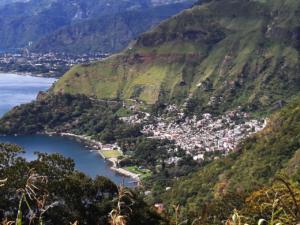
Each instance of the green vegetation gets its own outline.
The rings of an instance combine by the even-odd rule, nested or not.
[[[49,67],[45,65],[35,66],[29,64],[25,65],[12,62],[8,63],[0,62],[0,64],[1,72],[6,73],[13,71],[16,73],[24,73],[35,74],[39,75],[42,74],[46,74],[49,76],[55,77],[59,77],[63,74],[68,71],[69,67],[70,66],[64,65],[57,65],[55,69],[55,73],[53,74]]]
[[[170,184],[174,178],[185,176],[193,172],[197,171],[200,165],[193,160],[191,156],[186,154],[186,152],[174,145],[174,142],[167,140],[150,139],[141,135],[140,137],[119,139],[118,144],[126,156],[126,157],[119,161],[119,166],[126,168],[135,173],[142,174],[142,179],[145,186],[149,187],[157,187],[162,192],[163,187]],[[178,162],[167,162],[171,158],[178,158]]]
[[[72,133],[80,135],[84,135],[104,143],[118,143],[124,153],[125,157],[119,157],[123,155],[118,150],[101,151],[105,158],[120,158],[120,167],[133,166],[142,166],[153,173],[152,179],[158,178],[170,180],[175,177],[182,176],[196,170],[199,166],[191,157],[186,155],[183,150],[173,151],[176,147],[172,141],[149,139],[140,133],[141,125],[129,125],[118,118],[119,112],[131,112],[127,109],[123,108],[122,102],[110,102],[95,100],[82,95],[72,95],[68,94],[50,95],[46,93],[39,94],[37,101],[17,107],[5,115],[0,121],[0,134],[32,134],[44,132]],[[180,163],[174,163],[166,164],[165,160],[171,157],[177,157],[181,158]]]
[[[117,150],[102,150],[101,153],[105,158],[117,158],[123,155],[122,154],[122,153]]]
[[[122,107],[122,108],[119,109],[116,113],[117,116],[120,117],[127,117],[132,115],[132,111],[127,109],[127,108]]]
[[[297,224],[300,218],[299,215],[300,213],[298,205],[300,199],[299,198],[299,186],[291,183],[285,179],[279,177],[274,180],[274,182],[270,187],[266,187],[254,192],[246,199],[246,203],[243,209],[239,211],[235,210],[231,217],[226,221],[226,225],[239,225],[256,224],[260,225],[265,224],[271,225],[286,224]]]
[[[131,137],[136,137],[141,135],[139,126],[130,126],[121,121],[116,115],[122,107],[122,103],[118,102],[110,103],[103,101],[94,100],[82,95],[77,95],[75,96],[67,94],[61,95],[56,95],[40,94],[39,98],[37,101],[14,108],[11,112],[7,113],[0,121],[0,133],[5,134],[30,134],[44,132],[70,132],[75,134],[91,136],[91,137],[104,143],[112,143],[119,139]]]
[[[126,224],[131,225],[166,224],[162,218],[151,209],[140,197],[137,191],[132,190],[128,190],[122,187],[118,187],[105,177],[97,177],[93,179],[74,170],[74,163],[71,159],[67,159],[57,154],[52,155],[42,154],[37,154],[37,159],[29,162],[17,155],[23,150],[18,146],[6,144],[0,144],[0,177],[7,178],[0,181],[0,218],[1,224],[9,225],[14,220],[16,225],[29,224],[37,225],[46,224],[60,224],[64,225],[73,224],[118,225],[122,224],[111,223],[118,216],[124,215],[126,220]]]
[[[286,221],[284,224],[295,225],[294,221],[298,221],[298,214],[294,213],[295,204],[289,194],[289,190],[283,186],[273,186],[275,178],[279,177],[283,174],[289,174],[291,181],[291,187],[298,203],[300,197],[299,192],[300,176],[299,168],[300,130],[300,102],[298,98],[271,116],[267,127],[262,131],[242,142],[233,153],[210,162],[204,162],[201,166],[196,163],[180,149],[175,150],[174,143],[166,140],[160,140],[150,139],[140,135],[128,137],[130,132],[123,136],[113,128],[111,136],[112,140],[116,140],[128,157],[121,160],[119,165],[133,172],[141,173],[146,190],[151,187],[151,194],[145,197],[149,205],[162,202],[167,208],[164,213],[169,225],[179,224],[179,221],[187,221],[187,224],[202,225],[219,225],[224,221],[233,222],[229,217],[236,208],[235,215],[243,215],[244,223],[255,224],[261,219],[268,221]],[[8,178],[8,183],[0,194],[0,208],[6,209],[16,205],[21,200],[14,196],[16,187],[22,187],[28,168],[35,168],[40,173],[52,179],[54,183],[50,182],[48,189],[55,196],[50,202],[62,198],[70,204],[69,208],[51,208],[45,215],[45,219],[54,220],[63,225],[76,220],[94,224],[93,218],[108,220],[107,214],[113,208],[108,206],[106,211],[95,211],[99,215],[92,218],[85,212],[91,212],[90,208],[75,200],[84,196],[90,201],[98,206],[94,201],[95,196],[89,194],[89,188],[93,188],[93,181],[81,174],[73,174],[74,163],[70,160],[65,161],[57,155],[51,156],[39,154],[39,160],[28,163],[20,158],[13,160],[21,149],[15,146],[3,145],[0,152],[0,178]],[[122,121],[115,120],[114,114],[121,109],[118,103],[106,105],[105,101],[96,101],[80,95],[74,96],[66,94],[54,96],[40,95],[37,102],[15,108],[12,112],[7,114],[4,119],[0,121],[4,133],[12,128],[11,133],[17,132],[18,128],[24,131],[42,131],[45,126],[38,126],[47,124],[47,129],[56,130],[63,127],[76,130],[81,129],[86,132],[80,121],[86,122],[98,117],[97,122],[101,118],[116,128],[122,125]],[[146,221],[147,216],[152,215],[147,208],[135,209],[141,218],[133,221]],[[168,164],[165,160],[171,157],[181,157],[180,162]],[[78,126],[71,126],[69,121],[78,121]],[[19,120],[20,115],[28,116],[26,120]],[[109,198],[104,201],[109,205],[113,199]],[[66,183],[54,182],[56,177]],[[44,124],[36,121],[49,121]],[[90,129],[95,129],[93,121],[93,126],[89,126]],[[104,130],[112,126],[105,125]],[[60,212],[64,212],[64,217],[60,216]],[[176,206],[175,217],[173,206]],[[44,118],[60,118],[56,120]],[[12,219],[17,214],[11,214]],[[8,147],[10,152],[5,153]],[[11,181],[16,179],[17,183]]]
[[[275,177],[281,174],[286,174],[291,177],[296,186],[300,185],[299,167],[297,162],[299,162],[300,136],[300,109],[299,98],[297,100],[273,115],[270,120],[269,125],[261,132],[246,140],[240,144],[234,153],[205,165],[195,173],[189,175],[174,182],[170,191],[161,194],[162,189],[158,186],[154,184],[153,195],[150,201],[162,201],[167,205],[182,205],[181,209],[183,217],[194,218],[198,218],[199,212],[206,211],[208,220],[206,224],[220,224],[220,221],[224,221],[230,212],[236,209],[241,210],[248,205],[244,205],[252,192],[260,189],[271,184]],[[208,222],[211,218],[214,218],[215,222]]]
[[[205,225],[222,224],[231,225],[280,224],[292,225],[297,224],[300,218],[300,211],[299,206],[300,198],[299,177],[292,182],[281,176],[275,176],[271,184],[267,182],[247,195],[243,195],[241,191],[232,193],[224,192],[208,202],[198,202],[194,199],[194,207],[202,203],[204,208],[187,213],[185,205],[167,205],[170,209],[159,215],[141,199],[138,190],[129,190],[123,187],[118,187],[106,178],[100,177],[92,179],[74,170],[74,162],[57,154],[51,155],[37,153],[37,160],[29,162],[17,156],[22,150],[19,146],[7,144],[0,144],[0,177],[6,177],[0,181],[0,221],[6,225],[15,220],[17,225],[26,224],[75,224],[82,223],[86,224],[117,225],[150,225],[177,225],[181,223],[197,225]],[[142,171],[138,168],[128,167],[135,171]],[[182,197],[177,195],[175,200]],[[181,187],[172,186],[172,189]],[[193,181],[193,175],[189,178]],[[183,181],[179,180],[176,185]]]
[[[292,225],[300,223],[300,97],[299,57],[300,25],[300,2],[296,0],[207,0],[204,4],[196,6],[170,19],[151,31],[140,36],[132,47],[103,61],[87,65],[74,66],[54,87],[51,94],[39,97],[39,101],[16,108],[0,121],[0,131],[7,134],[49,131],[65,131],[88,135],[105,142],[117,142],[126,156],[120,160],[119,165],[133,172],[142,174],[145,197],[149,205],[160,202],[167,208],[161,214],[170,225],[204,225],[281,224]],[[84,224],[105,224],[109,211],[112,225],[135,224],[163,224],[164,220],[150,210],[142,200],[135,207],[129,206],[132,215],[125,219],[121,205],[125,202],[133,203],[131,196],[125,201],[116,194],[123,191],[111,189],[99,196],[104,200],[98,206],[96,181],[73,171],[73,161],[65,161],[58,156],[39,155],[39,160],[28,163],[23,159],[15,159],[18,147],[3,146],[4,152],[0,151],[0,187],[5,189],[0,189],[0,208],[11,209],[19,202],[14,193],[17,187],[23,186],[26,168],[35,168],[50,177],[49,192],[52,198],[62,200],[67,205],[46,213],[50,221],[58,220],[61,225],[76,220]],[[171,141],[150,139],[140,134],[140,126],[128,126],[117,117],[131,113],[118,100],[135,99],[154,106],[153,112],[161,112],[166,103],[186,104],[186,113],[204,112],[217,113],[241,106],[242,110],[259,114],[274,111],[265,129],[241,142],[234,152],[199,164]],[[116,195],[119,205],[114,208],[111,201]],[[114,99],[110,103],[99,99]],[[180,159],[176,162],[167,160],[171,158]],[[2,179],[8,177],[8,185]],[[82,95],[70,94],[83,94],[96,99],[92,99]],[[283,107],[286,99],[289,103]],[[12,150],[5,154],[7,148]]]
[[[142,180],[151,176],[152,174],[152,172],[150,170],[137,167],[138,166],[130,166],[123,168],[133,173],[141,175],[140,177]]]
[[[158,102],[184,104],[187,100],[187,112],[221,112],[241,106],[246,110],[254,112],[267,112],[273,110],[298,93],[300,89],[299,66],[299,9],[299,1],[293,0],[275,1],[271,0],[263,1],[234,0],[220,1],[213,0],[193,7],[162,23],[154,29],[141,35],[137,40],[135,44],[126,50],[103,61],[88,65],[76,66],[64,75],[54,87],[53,92],[79,93],[104,99],[137,99],[152,105]]]

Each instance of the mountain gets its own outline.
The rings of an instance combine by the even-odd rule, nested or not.
[[[93,64],[76,66],[64,75],[53,88],[53,92],[80,93],[104,99],[137,99],[148,104],[163,103],[170,103],[185,104],[189,111],[222,111],[240,106],[246,110],[259,111],[270,110],[282,105],[285,100],[297,94],[300,89],[300,66],[299,62],[300,40],[300,2],[295,0],[269,0],[265,1],[247,0],[212,0],[196,6],[181,13],[162,23],[154,29],[139,36],[136,42],[124,51],[105,60]]]
[[[117,45],[119,49],[126,47],[130,40],[139,33],[145,31],[153,25],[164,19],[177,13],[181,10],[191,6],[194,0],[186,0],[181,3],[174,0],[164,4],[153,3],[149,0],[121,0],[91,0],[87,1],[81,0],[31,0],[29,1],[23,1],[13,2],[9,4],[0,5],[0,20],[1,24],[0,31],[0,49],[19,48],[29,46],[34,46],[33,50],[47,51],[54,50],[60,50],[61,45],[73,44],[62,50],[69,50],[73,53],[78,53],[75,51],[71,51],[75,45],[79,44],[84,51],[89,51],[90,46],[101,45],[106,46],[105,50],[109,52],[115,50],[107,47],[106,43],[109,37],[102,38],[106,40],[101,41],[102,37],[106,32],[115,33],[115,36],[123,36]],[[144,26],[136,25],[139,20],[142,20]],[[56,42],[58,46],[47,41],[47,39]],[[123,34],[125,29],[128,35]],[[117,32],[120,27],[122,32]],[[145,20],[141,15],[145,15]],[[158,11],[155,13],[156,7]],[[136,20],[133,19],[134,15]]]
[[[156,206],[170,224],[206,225],[233,224],[299,224],[300,218],[300,166],[300,65],[299,61],[300,41],[300,2],[296,0],[207,0],[163,22],[155,28],[141,35],[125,50],[99,62],[75,66],[68,72],[46,93],[40,93],[36,102],[16,107],[0,120],[0,132],[4,134],[23,134],[49,131],[58,132],[69,132],[89,136],[108,143],[117,142],[129,157],[119,161],[120,167],[136,165],[136,171],[150,165],[153,175],[143,180],[142,196],[152,205]],[[216,132],[219,125],[212,124],[210,120],[197,121],[197,116],[192,120],[172,103],[185,107],[186,113],[196,112],[208,117],[213,113],[218,113],[237,108],[253,113],[266,113],[268,119],[264,129],[241,141],[237,147],[227,153],[215,151],[208,147],[204,149],[206,157],[198,163],[193,160],[194,152],[187,156],[178,148],[169,143],[142,135],[143,117],[147,117],[149,126],[170,128],[170,132],[164,136],[178,137],[177,129],[187,132],[187,128],[182,122],[195,125],[190,136],[191,143],[196,137],[194,132],[200,129],[207,132],[205,124]],[[160,108],[167,105],[166,114],[157,116],[157,125],[151,114],[141,112],[136,106],[136,102]],[[225,139],[231,144],[230,138],[236,138],[236,134],[245,132],[240,129],[233,129],[231,136],[224,133],[214,137],[204,133],[204,137],[220,144],[220,139]],[[80,207],[84,201],[74,203],[85,213],[79,220],[89,224],[85,219],[89,208]],[[217,118],[226,128],[234,126],[224,115]],[[132,219],[134,224],[159,224],[148,221],[148,217],[142,217],[143,222],[139,219]],[[129,205],[129,210],[132,214],[139,207],[142,213],[145,208]],[[236,117],[234,123],[247,125],[251,129],[242,118]],[[78,195],[82,194],[81,189],[72,188]],[[137,127],[130,127],[135,121],[139,121]],[[78,180],[86,180],[77,178],[72,187],[78,185]],[[172,124],[164,123],[164,120],[174,120]],[[86,182],[85,188],[92,186],[91,182]],[[241,112],[237,110],[227,113],[232,114]],[[121,101],[102,101],[101,99],[116,100]],[[26,162],[18,159],[17,164]],[[56,187],[60,183],[55,180]],[[206,111],[211,114],[201,114]],[[13,169],[9,174],[15,174]],[[161,1],[154,1],[159,5]],[[137,101],[125,101],[129,99]]]
[[[116,52],[122,50],[128,45],[130,41],[135,39],[138,35],[167,18],[178,13],[184,8],[188,8],[191,4],[190,2],[185,2],[176,4],[160,5],[156,7],[142,8],[134,9],[118,13],[118,14],[107,15],[81,22],[68,26],[62,28],[44,37],[33,46],[32,50],[40,52],[54,51],[58,52],[61,51],[71,53],[102,52]]]

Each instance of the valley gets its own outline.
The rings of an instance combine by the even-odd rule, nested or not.
[[[233,0],[173,1],[147,0],[83,2],[74,0],[71,7],[67,1],[31,1],[4,6],[8,15],[12,6],[17,10],[19,4],[31,8],[27,13],[36,12],[34,18],[41,21],[39,16],[63,12],[65,25],[38,38],[20,54],[16,53],[2,54],[1,64],[12,64],[9,70],[19,63],[33,66],[37,76],[51,76],[60,78],[45,88],[38,87],[34,98],[14,104],[0,119],[0,142],[11,140],[8,144],[0,144],[0,222],[18,219],[29,224],[56,224],[143,225],[279,225],[294,225],[300,223],[300,91],[300,13],[300,2],[296,0]],[[30,156],[35,150],[39,151],[32,160],[20,155],[24,149]],[[32,221],[23,213],[34,214]],[[43,75],[39,65],[48,69]],[[52,206],[40,206],[43,201]],[[21,189],[21,197],[15,193]],[[98,16],[93,17],[102,6]]]

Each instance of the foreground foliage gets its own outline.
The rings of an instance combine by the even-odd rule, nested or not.
[[[298,100],[273,115],[270,120],[268,126],[261,132],[246,140],[238,146],[235,152],[205,165],[197,172],[173,182],[169,191],[161,192],[161,188],[154,186],[152,195],[149,201],[156,202],[163,202],[167,205],[182,205],[181,211],[183,218],[197,218],[203,214],[207,215],[211,222],[208,224],[218,224],[222,221],[226,220],[228,216],[235,209],[242,209],[248,204],[247,200],[253,191],[258,191],[265,192],[265,187],[270,187],[273,180],[278,174],[288,174],[297,186],[300,182],[299,170],[300,128],[300,106]],[[253,219],[268,218],[263,215],[255,217]]]
[[[0,221],[16,221],[16,225],[25,224],[68,224],[77,220],[81,224],[97,224],[102,225],[109,224],[110,214],[123,201],[130,206],[130,213],[126,211],[126,220],[128,225],[153,224],[160,224],[163,220],[133,191],[130,192],[131,202],[123,200],[127,195],[120,198],[120,189],[113,183],[105,177],[98,177],[92,179],[81,173],[74,170],[74,162],[70,159],[66,159],[59,155],[38,154],[36,160],[29,162],[17,156],[22,150],[18,146],[6,144],[0,144],[0,177],[7,178],[1,182],[0,195]],[[122,205],[122,213],[124,213]]]
[[[16,208],[21,198],[15,191],[21,187],[26,187],[26,178],[29,168],[34,168],[43,176],[47,176],[47,200],[42,206],[47,206],[55,202],[60,203],[43,214],[43,222],[53,224],[67,224],[71,221],[78,221],[84,224],[105,224],[109,222],[117,224],[158,224],[162,223],[175,224],[212,225],[241,223],[242,224],[280,224],[294,225],[299,222],[300,192],[299,188],[300,178],[299,174],[300,124],[300,110],[299,101],[297,100],[273,115],[265,129],[240,144],[235,152],[207,164],[203,164],[199,170],[181,178],[173,179],[182,172],[194,171],[187,169],[188,162],[182,166],[177,165],[172,168],[164,164],[163,160],[168,149],[172,148],[172,142],[152,140],[143,137],[119,139],[120,144],[125,152],[133,150],[131,161],[136,160],[139,164],[148,166],[155,172],[145,183],[145,188],[152,187],[151,195],[143,196],[151,205],[155,203],[163,203],[166,208],[160,212],[160,216],[152,211],[148,205],[142,200],[143,197],[134,192],[125,198],[118,198],[114,201],[118,194],[126,192],[117,188],[112,182],[101,176],[93,180],[75,171],[73,161],[57,155],[38,154],[36,161],[28,162],[17,156],[21,150],[18,146],[1,144],[0,159],[0,179],[6,179],[1,181],[0,198],[0,209],[4,209],[2,219],[10,220],[18,217]],[[30,221],[27,216],[28,208],[25,203],[21,205],[24,221]],[[238,220],[227,219],[234,212],[233,218],[240,216]],[[284,177],[279,174],[289,174],[291,181]],[[14,110],[22,112],[22,107]],[[27,200],[30,206],[32,199]],[[126,207],[121,206],[126,202]],[[165,192],[167,186],[171,186]]]

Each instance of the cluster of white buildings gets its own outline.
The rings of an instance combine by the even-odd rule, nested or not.
[[[263,129],[267,122],[261,120],[251,119],[247,113],[236,111],[232,111],[221,116],[215,117],[210,114],[203,114],[200,119],[195,116],[191,118],[185,117],[183,113],[179,112],[176,115],[160,117],[151,118],[151,123],[149,119],[144,121],[143,133],[147,134],[151,138],[165,139],[174,140],[177,145],[186,150],[188,154],[192,155],[195,160],[203,160],[205,152],[217,152],[227,153],[235,148],[241,140]],[[136,117],[131,117],[128,122],[134,123]],[[169,109],[174,112],[176,108],[170,106]],[[140,123],[141,119],[139,118],[136,122]]]
[[[26,49],[24,49],[16,53],[0,53],[0,71],[20,72],[24,72],[36,73],[45,75],[50,76],[59,76],[63,74],[63,72],[67,71],[71,66],[79,64],[88,63],[100,60],[109,55],[107,54],[97,53],[91,54],[75,55],[60,53],[51,52],[45,53],[34,53],[30,52]]]

